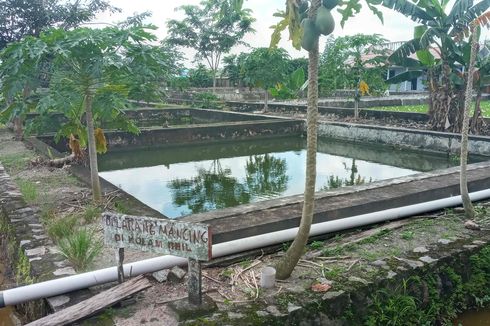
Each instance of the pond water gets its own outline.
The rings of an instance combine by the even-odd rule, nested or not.
[[[5,307],[7,308],[0,308],[0,326],[11,326],[15,325],[13,319],[14,321],[13,310],[9,307]],[[1,260],[0,261],[0,290],[3,289],[6,278],[5,279],[6,269],[4,264],[3,264]],[[1,246],[0,247],[0,248],[4,249]]]
[[[99,157],[100,176],[138,199],[147,205],[171,218],[280,197],[303,193],[305,176],[306,144],[304,139],[297,137],[285,137],[268,139],[156,148],[126,151],[113,151]],[[445,168],[456,164],[446,156],[375,146],[355,144],[328,139],[319,139],[317,161],[317,190],[327,189],[404,176],[423,171]]]
[[[490,326],[490,307],[486,308],[481,310],[470,310],[465,312],[461,314],[454,320],[453,325],[457,326],[461,325],[462,326]]]

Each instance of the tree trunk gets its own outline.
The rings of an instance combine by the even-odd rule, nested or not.
[[[213,69],[213,86],[212,90],[213,94],[216,94],[216,86],[217,82],[216,77],[216,70]]]
[[[449,77],[451,72],[451,68],[447,64],[443,64],[441,69],[440,80],[438,75],[433,71],[435,75],[431,81],[431,88],[429,113],[430,117],[429,122],[431,129],[438,131],[443,131],[459,133],[461,131],[464,112],[464,90],[458,90],[453,87]]]
[[[88,141],[89,157],[93,198],[94,202],[98,202],[102,200],[100,182],[98,172],[97,156],[96,147],[95,135],[92,110],[92,95],[88,94],[85,97],[84,102],[86,117],[86,121],[88,136]]]
[[[307,124],[307,147],[306,174],[304,200],[302,215],[298,232],[293,242],[281,260],[276,266],[277,271],[276,275],[278,279],[285,279],[289,277],[297,264],[303,252],[308,240],[313,217],[314,209],[315,186],[316,180],[316,162],[317,138],[318,101],[318,38],[313,48],[309,53],[309,59],[308,74],[309,78],[308,91]],[[312,18],[316,16],[316,12],[320,5],[320,0],[313,0],[311,6],[309,17]]]
[[[359,119],[359,100],[356,98],[354,102],[354,119],[357,120]]]
[[[264,97],[264,107],[263,111],[264,113],[268,112],[268,99],[269,93],[268,95],[268,90],[265,90]]]
[[[16,116],[13,120],[13,128],[16,140],[21,141],[23,138],[23,124],[22,120],[20,116]]]
[[[468,193],[467,178],[467,167],[468,145],[469,121],[473,90],[473,78],[478,45],[477,34],[474,25],[472,25],[471,30],[472,35],[470,43],[471,47],[470,61],[467,73],[467,79],[464,106],[464,115],[462,135],[461,146],[461,153],[460,187],[461,195],[466,217],[472,220],[475,216],[475,212]]]
[[[473,134],[480,134],[483,123],[483,118],[481,110],[481,105],[482,91],[481,87],[478,87],[477,92],[475,103],[475,108],[473,116],[470,121],[470,129]]]

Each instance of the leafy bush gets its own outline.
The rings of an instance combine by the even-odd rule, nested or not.
[[[223,101],[217,96],[214,94],[210,92],[202,92],[204,93],[199,93],[194,96],[193,99],[192,103],[192,107],[207,109],[223,109],[224,105]]]
[[[83,228],[76,231],[70,236],[60,241],[59,245],[62,255],[66,257],[74,266],[78,270],[85,270],[99,254],[103,247],[102,243],[96,236],[94,232],[86,228]]]
[[[298,68],[288,77],[284,83],[278,83],[274,88],[270,88],[269,91],[272,96],[277,99],[292,99],[297,98],[306,79],[304,71],[302,68]]]

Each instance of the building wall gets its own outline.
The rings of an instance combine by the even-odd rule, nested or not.
[[[389,86],[389,91],[392,92],[396,91],[399,92],[409,92],[418,91],[416,92],[425,91],[426,89],[425,82],[426,76],[424,75],[417,78],[416,89],[412,89],[412,82],[410,81],[403,82],[399,84],[393,84]],[[390,69],[389,67],[387,74],[387,78],[389,78],[393,77],[393,75],[390,76],[390,72],[391,70],[391,75],[394,71],[394,76],[395,76],[401,74],[401,73],[406,71],[406,68],[396,67],[391,67]]]

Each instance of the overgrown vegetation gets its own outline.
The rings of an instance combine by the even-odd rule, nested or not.
[[[424,104],[419,104],[421,105],[414,105],[392,106],[385,106],[373,107],[366,109],[369,110],[379,110],[386,111],[403,112],[426,113],[428,113],[428,109],[429,109],[428,105]],[[482,114],[485,117],[490,117],[490,101],[486,100],[481,102],[481,106]]]
[[[198,93],[193,97],[191,105],[193,107],[205,109],[223,109],[224,105],[224,103],[219,97],[214,94],[210,92],[200,92],[202,93]]]
[[[104,246],[93,231],[87,228],[81,228],[76,230],[70,235],[60,240],[58,244],[61,252],[74,266],[78,270],[85,270],[93,261],[101,251]]]

